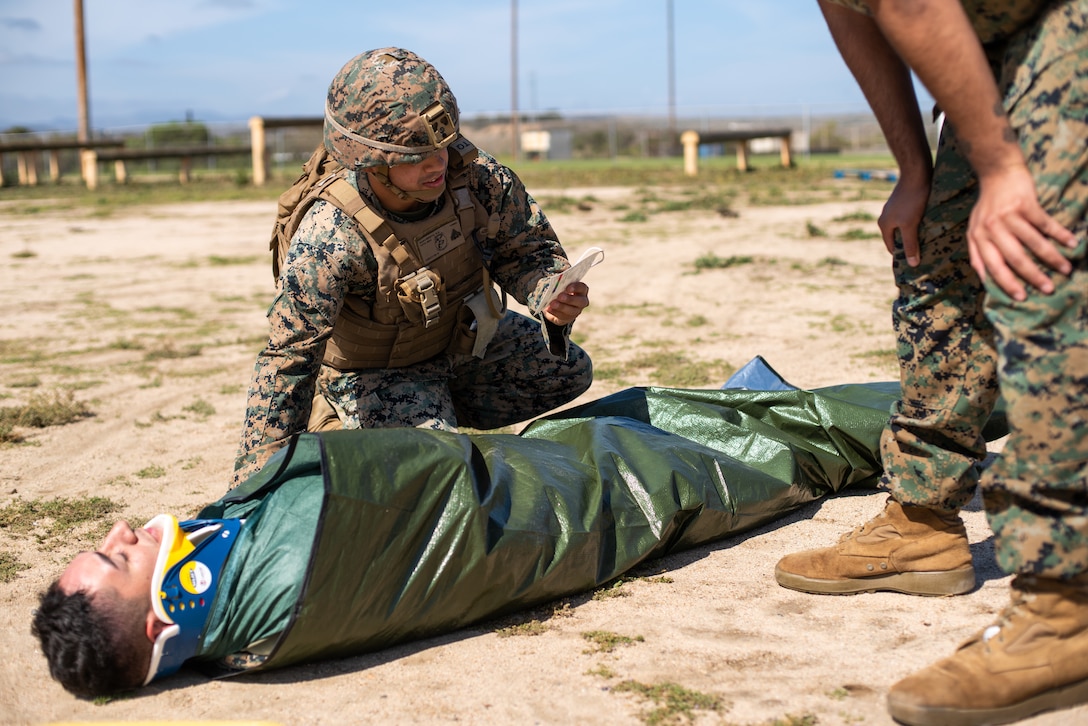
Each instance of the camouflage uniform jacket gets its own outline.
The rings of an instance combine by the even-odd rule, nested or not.
[[[254,462],[255,455],[264,460],[294,434],[305,430],[325,347],[347,296],[373,301],[377,292],[378,262],[355,221],[332,204],[319,200],[305,215],[294,236],[281,273],[279,290],[268,312],[269,341],[256,360],[236,469]],[[474,199],[483,205],[486,216],[498,215],[498,231],[494,238],[476,234],[492,278],[501,288],[539,317],[540,281],[569,267],[566,255],[545,215],[513,172],[482,151],[468,168],[468,188]],[[569,329],[546,324],[540,327],[550,350],[565,350]],[[374,201],[366,177],[349,173],[348,181]],[[257,456],[256,449],[268,447]]]

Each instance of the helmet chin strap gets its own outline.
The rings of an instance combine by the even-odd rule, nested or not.
[[[384,187],[400,199],[406,201],[413,201],[423,203],[429,203],[434,201],[444,192],[444,187],[438,189],[433,191],[429,190],[407,191],[400,188],[393,184],[389,177],[389,166],[374,166],[366,169],[367,172],[371,172]]]

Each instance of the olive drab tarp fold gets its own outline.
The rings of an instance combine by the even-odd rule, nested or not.
[[[730,536],[779,518],[805,503],[845,488],[875,485],[879,472],[878,440],[899,389],[892,383],[800,391],[631,389],[532,423],[522,434],[462,434],[416,429],[386,429],[305,434],[252,479],[201,516],[245,516],[273,503],[283,489],[321,490],[318,497],[291,493],[290,516],[280,515],[277,525],[286,529],[282,546],[299,549],[309,566],[284,604],[290,623],[262,667],[268,668],[375,650],[396,643],[449,631],[485,618],[600,586],[647,559]],[[231,621],[209,625],[208,653],[221,655],[246,637]],[[268,609],[260,577],[250,576],[247,588],[235,588],[234,613],[244,612],[250,603]]]

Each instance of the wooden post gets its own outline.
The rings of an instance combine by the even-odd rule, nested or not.
[[[790,138],[788,135],[781,138],[780,158],[782,166],[788,168],[792,167],[790,144]]]
[[[3,154],[0,154],[0,187],[1,189],[4,185],[3,162]]]
[[[98,171],[97,152],[93,149],[82,149],[80,152],[80,164],[83,178],[88,190],[95,190],[98,185]]]
[[[180,162],[179,177],[179,182],[182,184],[187,184],[190,180],[191,176],[192,158],[187,156],[181,158]]]
[[[20,185],[36,186],[38,182],[37,173],[37,167],[38,157],[36,152],[32,151],[26,151],[17,153],[17,161],[18,177]]]
[[[59,150],[54,149],[46,152],[47,154],[50,179],[54,184],[59,183],[60,177]]]
[[[266,147],[266,143],[264,121],[262,117],[254,116],[248,121],[251,133],[251,153],[253,177],[253,185],[262,186],[267,182],[268,166],[268,153]]]
[[[736,164],[738,170],[744,172],[748,170],[747,141],[742,139],[736,142]]]
[[[116,159],[114,163],[115,175],[116,182],[119,184],[124,184],[127,180],[127,173],[126,164],[123,159]]]
[[[684,172],[686,176],[696,176],[698,171],[698,156],[699,136],[698,132],[691,130],[687,130],[682,133],[680,138],[683,148]]]

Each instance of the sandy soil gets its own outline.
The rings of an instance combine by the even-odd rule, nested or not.
[[[413,722],[522,723],[639,723],[654,717],[651,699],[616,687],[627,680],[649,685],[668,682],[720,699],[717,710],[694,710],[695,723],[886,724],[885,692],[897,679],[945,655],[1004,606],[1008,581],[993,563],[991,536],[977,500],[965,513],[980,579],[977,590],[957,598],[917,598],[887,593],[824,598],[778,588],[772,574],[776,559],[798,549],[831,544],[839,534],[880,512],[885,495],[871,491],[818,502],[757,531],[658,561],[664,579],[628,582],[607,598],[584,594],[530,614],[359,657],[214,683],[190,671],[132,697],[99,704],[74,699],[51,681],[28,627],[36,597],[75,552],[92,545],[106,530],[89,525],[51,536],[46,518],[29,534],[0,527],[0,553],[24,568],[0,586],[0,722],[252,719],[288,724]],[[188,516],[226,491],[253,358],[260,346],[272,283],[265,246],[275,204],[262,202],[207,203],[125,210],[105,217],[47,206],[29,215],[0,200],[0,254],[5,272],[0,294],[0,405],[14,406],[57,390],[72,390],[94,415],[63,426],[21,430],[24,442],[0,445],[0,506],[58,498],[105,497],[118,505],[111,515],[141,523],[162,510]],[[886,254],[879,240],[843,240],[850,228],[875,229],[875,223],[841,220],[854,212],[879,213],[880,201],[845,201],[803,206],[738,206],[736,216],[707,211],[654,214],[645,222],[621,221],[640,202],[632,189],[536,191],[542,202],[563,195],[588,201],[586,210],[564,207],[549,214],[573,257],[592,244],[606,249],[606,260],[588,276],[593,304],[577,325],[578,338],[594,357],[600,376],[583,401],[631,385],[676,383],[630,362],[669,349],[708,369],[712,388],[755,355],[762,355],[792,383],[805,387],[896,378],[888,309],[893,293]],[[642,640],[607,653],[596,651],[582,634],[600,629]],[[543,622],[538,634],[503,637],[500,627],[535,617]],[[1088,706],[1031,720],[1036,724],[1082,723]],[[696,273],[695,260],[709,253],[737,264]],[[808,236],[809,222],[829,235]]]

